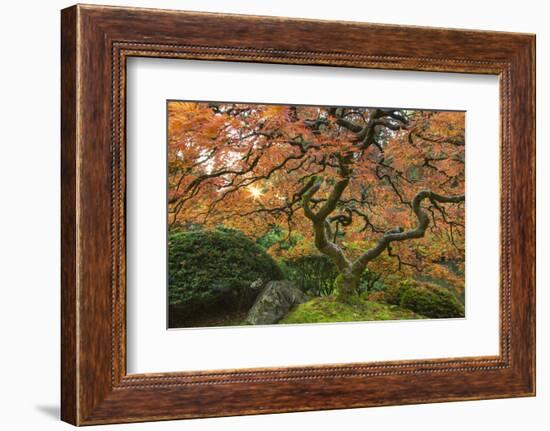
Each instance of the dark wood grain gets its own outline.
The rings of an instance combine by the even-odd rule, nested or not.
[[[76,125],[76,64],[77,60],[76,43],[76,8],[67,9],[62,15],[61,36],[61,190],[61,253],[62,257],[61,276],[62,289],[61,294],[61,312],[62,316],[61,327],[61,417],[72,424],[78,422],[77,407],[77,337],[76,254]]]
[[[535,292],[534,55],[535,39],[533,35],[228,15],[78,5],[62,11],[62,419],[76,425],[371,406],[534,395],[535,388]],[[137,56],[215,60],[495,74],[501,77],[501,138],[501,349],[497,357],[442,358],[433,360],[258,369],[127,375],[125,363],[125,143],[126,58]]]

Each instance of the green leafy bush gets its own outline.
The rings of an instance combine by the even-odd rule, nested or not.
[[[310,296],[327,296],[335,293],[335,282],[339,273],[337,268],[330,258],[324,255],[308,255],[282,261],[280,265],[287,279],[291,281],[299,288]],[[384,286],[378,280],[381,278],[379,274],[368,270],[363,273],[358,288],[358,293],[362,293],[379,290]]]
[[[334,282],[338,274],[337,268],[327,256],[321,255],[310,255],[284,261],[283,267],[286,278],[293,282],[295,286],[312,296],[326,296],[331,294],[334,289]]]
[[[464,306],[452,292],[447,289],[428,283],[422,283],[412,280],[406,280],[399,283],[390,284],[382,296],[378,292],[376,298],[369,297],[370,300],[383,300],[384,302],[406,308],[424,316],[434,318],[449,318],[464,317],[465,313]]]
[[[294,232],[289,236],[288,230],[286,230],[277,225],[272,225],[269,231],[257,239],[256,242],[266,250],[272,247],[277,247],[282,250],[286,250],[290,249],[296,245],[303,237],[303,236],[298,233]]]
[[[401,296],[400,306],[406,308],[423,315],[434,318],[445,318],[464,317],[465,313],[464,307],[452,293],[443,288],[428,284],[425,284],[421,286],[405,288]]]
[[[260,247],[240,232],[227,229],[180,231],[170,233],[168,249],[169,263],[168,271],[169,285],[169,302],[171,306],[176,306],[182,313],[222,306],[226,309],[242,309],[251,305],[259,289],[250,287],[252,283],[259,279],[265,281],[282,279],[283,275],[275,261]]]
[[[358,288],[358,293],[363,294],[372,292],[376,292],[382,290],[386,287],[382,280],[382,274],[366,269],[363,273],[360,280]]]

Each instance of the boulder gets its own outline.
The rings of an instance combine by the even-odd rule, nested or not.
[[[258,297],[250,310],[246,319],[246,323],[253,325],[263,325],[276,323],[284,317],[291,308],[311,299],[289,281],[269,281]]]
[[[250,290],[253,292],[257,292],[261,290],[264,285],[264,281],[260,278],[251,283],[250,286]]]

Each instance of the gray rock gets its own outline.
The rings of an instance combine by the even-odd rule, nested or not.
[[[310,299],[310,298],[288,281],[269,281],[266,285],[262,292],[258,296],[254,304],[250,310],[246,319],[247,324],[258,325],[272,324],[276,323],[286,315],[291,308]]]
[[[260,278],[251,283],[250,288],[251,290],[255,292],[261,290],[261,289],[264,285],[264,281]]]

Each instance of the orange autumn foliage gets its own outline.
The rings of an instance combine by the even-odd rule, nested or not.
[[[429,216],[429,225],[421,237],[391,240],[374,259],[368,261],[369,269],[384,274],[400,271],[407,273],[422,271],[436,277],[441,276],[463,285],[463,280],[433,262],[454,261],[462,270],[464,259],[464,203],[453,198],[464,194],[464,112],[446,112],[365,108],[347,108],[220,103],[174,102],[168,104],[169,223],[171,227],[201,226],[211,228],[222,225],[240,230],[252,238],[258,238],[277,226],[284,230],[292,247],[270,247],[271,255],[288,258],[324,252],[316,236],[324,235],[351,263],[376,246],[387,233],[413,231],[420,224],[412,203],[419,191],[430,190],[420,203],[420,209]],[[315,232],[313,219],[307,215],[305,206],[325,217],[326,232]],[[334,194],[338,195],[333,211],[322,213]],[[448,196],[454,200],[440,200]]]

